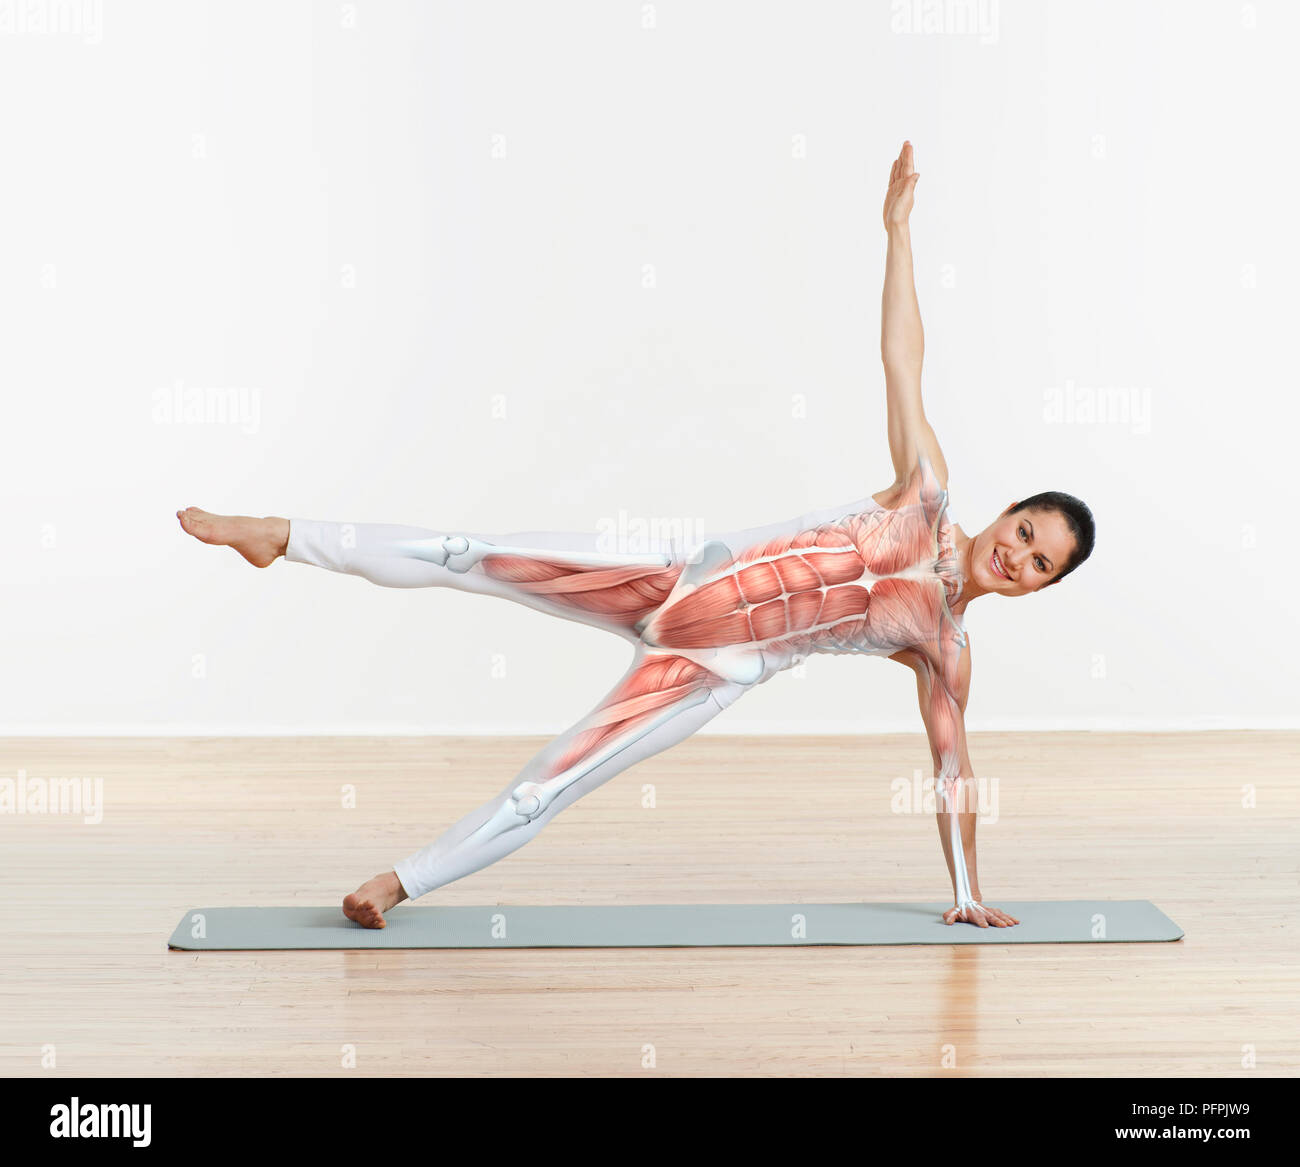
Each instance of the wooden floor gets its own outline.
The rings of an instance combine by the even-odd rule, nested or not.
[[[171,952],[165,942],[185,910],[196,906],[330,904],[500,790],[542,742],[530,738],[22,740],[0,743],[0,778],[103,778],[104,821],[90,825],[71,815],[0,813],[0,1074],[11,1075],[885,1075],[1292,1076],[1300,1066],[1297,842],[1300,819],[1300,734],[1227,732],[1179,735],[973,734],[977,772],[997,781],[999,822],[980,824],[980,877],[986,900],[1148,898],[1185,929],[1179,943],[742,949]],[[565,812],[523,850],[420,901],[454,904],[941,900],[949,891],[933,816],[893,813],[889,782],[929,763],[922,736],[848,738],[697,737],[626,772]]]

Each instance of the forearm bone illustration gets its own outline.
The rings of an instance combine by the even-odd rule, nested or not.
[[[956,906],[962,909],[976,904],[970,883],[961,836],[958,814],[962,781],[962,759],[964,755],[964,723],[961,709],[953,695],[955,688],[955,661],[941,661],[938,668],[927,660],[923,667],[922,681],[927,693],[929,712],[928,720],[933,746],[939,762],[935,783],[937,809],[948,816]]]

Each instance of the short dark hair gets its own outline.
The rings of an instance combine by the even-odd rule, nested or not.
[[[1075,543],[1075,550],[1069,557],[1065,565],[1046,587],[1057,583],[1090,557],[1095,545],[1095,520],[1089,507],[1075,496],[1059,491],[1048,491],[1036,494],[1021,501],[1006,513],[1012,514],[1030,510],[1039,511],[1055,511],[1063,517]]]

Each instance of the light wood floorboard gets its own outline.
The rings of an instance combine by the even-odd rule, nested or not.
[[[10,739],[0,744],[0,777],[103,778],[105,810],[96,826],[67,815],[0,815],[0,1074],[11,1076],[650,1075],[1294,1075],[1300,1064],[1297,843],[1300,820],[1300,734],[1228,732],[1189,734],[972,734],[977,772],[997,781],[999,821],[980,825],[980,877],[987,900],[1149,898],[1186,930],[1180,943],[745,949],[171,952],[165,942],[186,909],[200,906],[330,904],[497,792],[543,742],[532,738]],[[892,812],[889,782],[929,763],[920,734],[850,738],[697,737],[624,773],[572,807],[521,851],[420,901],[463,904],[940,900],[949,892],[933,817]],[[342,805],[346,785],[356,787],[355,809]]]

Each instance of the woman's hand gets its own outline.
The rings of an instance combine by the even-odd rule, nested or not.
[[[913,170],[913,152],[910,142],[905,142],[899,156],[893,164],[883,210],[883,219],[886,230],[907,225],[913,205],[913,193],[919,174]]]
[[[959,921],[973,924],[982,927],[1010,927],[1020,923],[1017,919],[995,908],[977,903],[969,903],[962,907],[955,906],[943,914],[943,922],[950,925]]]

